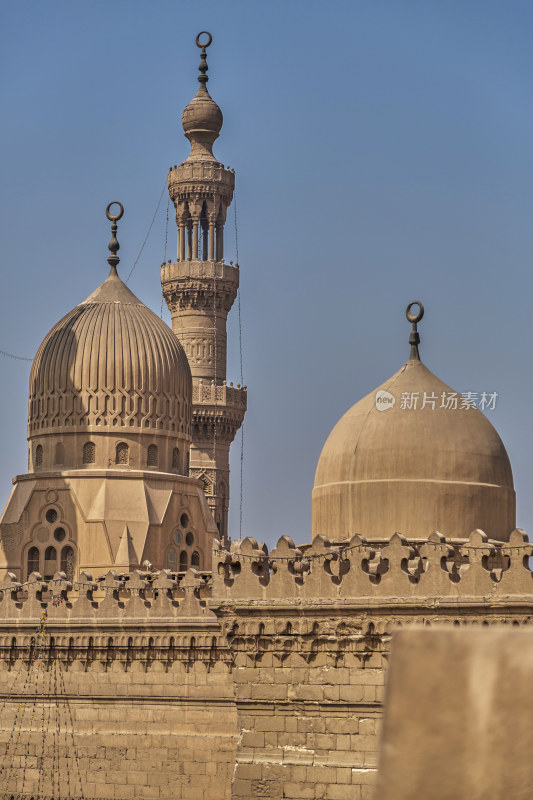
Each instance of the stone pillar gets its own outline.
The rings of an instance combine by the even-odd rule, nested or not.
[[[206,261],[208,256],[208,223],[205,219],[202,223],[203,248],[202,256],[204,261]]]
[[[192,226],[193,248],[192,256],[193,260],[198,260],[198,220],[193,220]]]
[[[208,260],[214,260],[215,254],[214,255],[215,237],[215,226],[214,221],[211,217],[209,220],[209,231],[208,256]]]
[[[178,261],[185,261],[185,226],[183,222],[178,225],[179,234],[178,238],[179,246],[179,252]]]
[[[224,245],[223,240],[224,228],[222,223],[217,223],[216,228],[216,260],[223,260],[224,254]]]
[[[190,220],[187,225],[187,259],[188,261],[192,260],[192,224]]]

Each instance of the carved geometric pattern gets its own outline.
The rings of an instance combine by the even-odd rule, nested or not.
[[[76,392],[72,390],[63,392],[57,389],[35,393],[30,396],[29,413],[29,431],[30,435],[52,428],[123,427],[132,428],[151,428],[176,432],[187,432],[190,425],[190,406],[184,399],[165,393],[118,389],[113,391],[106,389],[95,390],[85,389]]]

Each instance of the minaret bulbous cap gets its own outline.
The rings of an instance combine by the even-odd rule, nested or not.
[[[201,50],[201,59],[199,67],[200,74],[198,78],[200,86],[195,96],[182,112],[182,124],[185,134],[191,145],[191,152],[187,160],[216,160],[213,154],[212,149],[214,142],[219,135],[223,124],[223,117],[221,109],[211,97],[206,87],[208,79],[207,73],[206,48],[212,43],[212,37],[210,33],[203,31],[196,38],[196,44]],[[206,42],[201,42],[200,38],[204,33],[208,38]]]

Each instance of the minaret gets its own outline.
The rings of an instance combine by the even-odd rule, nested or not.
[[[173,330],[183,346],[188,358],[193,379],[192,444],[190,458],[190,475],[203,481],[206,496],[222,539],[228,540],[229,473],[229,448],[244,418],[247,400],[246,387],[226,383],[227,336],[226,331],[227,316],[236,297],[239,284],[239,266],[224,262],[224,228],[228,208],[233,198],[235,172],[217,161],[211,147],[221,131],[223,117],[220,108],[212,99],[206,87],[208,81],[206,51],[212,40],[211,34],[203,32],[196,37],[196,44],[201,50],[198,80],[201,86],[182,114],[182,124],[192,150],[184,162],[170,169],[168,176],[169,193],[175,208],[178,231],[177,262],[162,265],[161,279],[164,298],[171,313]]]

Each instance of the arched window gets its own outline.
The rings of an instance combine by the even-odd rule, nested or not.
[[[179,461],[179,449],[177,448],[173,448],[172,457],[172,468],[174,471],[178,471],[180,466]]]
[[[174,548],[170,548],[167,555],[167,559],[168,567],[171,571],[175,571],[176,569],[176,552]]]
[[[35,467],[38,468],[42,467],[43,463],[43,449],[42,445],[38,444],[35,450]]]
[[[188,557],[187,552],[183,550],[180,554],[180,559],[179,572],[183,572],[187,571],[188,567]]]
[[[39,551],[37,547],[31,547],[28,553],[27,568],[27,573],[28,577],[34,572],[39,572],[40,566],[40,556]]]
[[[158,464],[158,449],[156,445],[152,444],[148,446],[147,455],[147,467],[156,467]]]
[[[45,552],[44,567],[44,576],[45,580],[51,579],[57,570],[57,552],[54,546],[47,547]]]
[[[62,548],[61,555],[61,571],[65,573],[68,580],[74,580],[75,557],[73,548],[68,545]]]
[[[185,471],[185,475],[189,475],[190,463],[190,455],[189,450],[186,455],[186,462]]]
[[[123,442],[119,442],[116,447],[116,458],[115,460],[116,464],[125,465],[129,464],[129,448],[127,444]]]
[[[95,463],[96,447],[94,442],[86,442],[83,447],[83,464],[91,464]]]
[[[194,551],[191,557],[191,567],[199,567],[200,565],[200,556],[198,552]]]
[[[65,449],[63,443],[60,442],[55,445],[55,465],[63,465],[65,462]]]

